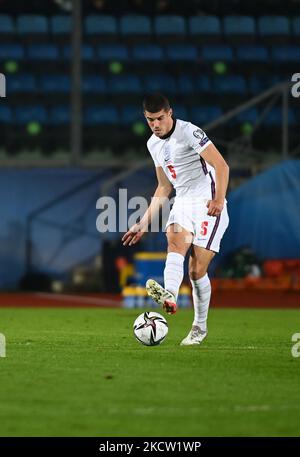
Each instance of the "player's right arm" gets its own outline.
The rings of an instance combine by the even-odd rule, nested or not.
[[[135,224],[129,230],[122,238],[123,246],[136,244],[141,238],[147,230],[152,220],[155,218],[165,201],[169,196],[172,190],[172,185],[168,179],[162,167],[158,166],[160,167],[156,167],[156,173],[158,184],[155,192],[151,200],[151,204],[143,216],[140,222]]]

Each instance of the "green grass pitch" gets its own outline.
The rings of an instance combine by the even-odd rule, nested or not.
[[[0,436],[175,436],[299,436],[300,410],[300,358],[292,358],[292,335],[300,331],[300,310],[211,309],[209,317],[209,336],[200,347],[180,347],[179,343],[189,330],[192,319],[192,310],[179,310],[175,316],[168,316],[169,336],[159,347],[144,347],[133,338],[132,323],[141,310],[106,309],[15,309],[1,308],[0,313],[0,332],[6,336],[7,358],[0,358]]]

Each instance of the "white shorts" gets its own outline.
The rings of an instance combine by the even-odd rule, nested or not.
[[[192,244],[211,250],[215,252],[219,252],[221,239],[229,223],[229,219],[227,211],[227,205],[226,202],[220,216],[216,217],[207,215],[207,206],[208,199],[190,198],[185,197],[183,198],[177,197],[171,210],[166,225],[166,230],[169,225],[177,223],[179,225],[183,228],[192,233],[193,236],[191,240]]]

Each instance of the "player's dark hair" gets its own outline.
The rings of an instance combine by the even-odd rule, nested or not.
[[[162,110],[168,111],[170,109],[170,105],[169,100],[162,94],[157,92],[155,93],[149,94],[144,98],[143,103],[143,107],[144,111],[149,111],[147,112],[153,113],[158,112]]]

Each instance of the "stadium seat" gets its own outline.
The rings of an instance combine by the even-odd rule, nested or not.
[[[57,15],[50,17],[50,31],[55,42],[65,42],[67,38],[71,35],[72,25],[72,20],[71,15]]]
[[[114,105],[101,105],[99,106],[91,106],[87,107],[84,111],[84,124],[89,125],[113,125],[118,124],[119,120],[117,109]]]
[[[114,61],[125,62],[129,60],[129,58],[128,49],[126,45],[118,44],[105,44],[107,45],[102,45],[97,48],[96,54],[100,61]]]
[[[213,83],[214,89],[217,93],[224,94],[236,94],[245,95],[247,91],[246,80],[242,76],[238,75],[226,75],[224,76],[218,76],[214,78]]]
[[[203,105],[201,106],[194,106],[190,111],[190,115],[192,122],[201,127],[210,122],[211,122],[219,117],[223,114],[222,108],[219,106],[207,106]]]
[[[148,16],[141,15],[135,14],[137,15],[126,15],[120,18],[120,32],[122,41],[125,40],[125,42],[133,44],[138,43],[147,43],[151,41],[152,37],[152,32],[151,21]]]
[[[122,125],[128,125],[133,123],[137,121],[144,121],[144,115],[143,117],[142,107],[139,105],[126,105],[121,107],[120,112],[120,121]]]
[[[139,45],[133,46],[131,54],[134,61],[142,62],[144,63],[145,61],[156,62],[163,60],[164,56],[164,52],[162,47],[158,45],[152,44],[143,44]]]
[[[263,16],[258,19],[258,30],[261,41],[262,40],[267,44],[283,44],[288,43],[290,36],[290,28],[289,19],[284,16]]]
[[[170,45],[166,47],[166,55],[169,61],[187,61],[196,62],[198,58],[198,51],[195,45],[183,45],[177,44],[179,45]]]
[[[185,18],[181,16],[173,15],[159,15],[154,18],[154,30],[155,36],[159,44],[162,43],[172,44],[175,42],[183,42],[186,37],[186,29]]]
[[[203,46],[202,51],[202,57],[204,61],[214,61],[212,62],[219,61],[229,62],[233,61],[234,56],[233,54],[233,50],[231,46],[223,45],[212,45],[210,46]]]
[[[269,59],[268,48],[262,45],[244,45],[242,46],[237,47],[236,52],[236,57],[238,61],[245,62],[253,63],[256,62],[267,62]],[[248,69],[248,66],[246,66],[246,69]]]
[[[192,71],[199,70],[199,66],[198,51],[195,45],[187,44],[178,44],[176,45],[170,45],[166,47],[165,51],[167,59],[167,67],[172,71],[178,71],[180,75],[184,67],[185,71]]]
[[[5,124],[9,124],[13,123],[13,113],[12,108],[3,104],[0,104],[0,125],[1,123]]]
[[[57,45],[49,44],[32,44],[27,47],[27,58],[31,60],[39,60],[48,61],[46,60],[57,61],[59,58],[59,49]]]
[[[187,121],[188,119],[188,113],[187,109],[184,105],[176,104],[173,107],[173,111],[175,118],[176,118]]]
[[[43,105],[33,105],[29,106],[17,106],[14,111],[15,111],[15,120],[17,124],[22,125],[26,124],[32,121],[35,121],[41,123],[46,124],[48,120],[48,117],[46,109]]]
[[[298,63],[300,62],[300,46],[295,46],[288,45],[284,46],[273,46],[271,50],[271,54],[273,61],[280,64],[289,63],[293,64]]]
[[[269,127],[278,127],[282,125],[282,107],[280,107],[276,106],[270,110],[262,122],[264,126]],[[288,111],[288,120],[290,125],[294,125],[296,121],[294,113],[291,107]]]
[[[17,31],[22,40],[24,41],[38,40],[39,42],[44,41],[49,41],[49,31],[48,20],[46,16],[38,15],[19,15],[16,20],[16,25]]]
[[[27,93],[29,92],[31,94],[37,90],[37,86],[35,77],[31,74],[14,74],[16,75],[11,75],[7,80],[7,88],[8,96],[13,93],[17,92],[18,94],[21,92]]]
[[[255,40],[256,34],[256,30],[255,21],[253,17],[249,16],[235,16],[232,15],[224,17],[223,21],[223,25],[224,33],[226,40],[230,43],[234,44],[253,43]]]
[[[58,105],[50,108],[49,113],[49,124],[52,125],[69,124],[70,122],[71,116],[71,112],[70,105]]]
[[[211,16],[200,16],[190,17],[188,20],[188,27],[189,35],[188,40],[197,44],[210,43],[220,43],[222,40],[222,35],[220,19],[216,16]]]
[[[12,60],[19,61],[24,59],[25,55],[25,51],[23,46],[18,44],[0,44],[0,61]]]
[[[300,16],[299,16],[292,18],[292,42],[300,43]]]
[[[0,35],[1,43],[7,42],[11,42],[15,33],[15,25],[14,21],[12,17],[8,15],[0,15]]]
[[[259,113],[256,107],[253,107],[243,111],[233,118],[233,122],[236,123],[240,124],[245,123],[250,123],[255,124],[256,120],[257,121]]]
[[[118,37],[117,19],[113,16],[107,15],[88,15],[84,20],[84,28],[86,36],[86,39],[95,44],[107,42],[113,42],[117,41]]]
[[[40,90],[45,93],[64,93],[68,94],[69,93],[71,88],[71,84],[70,77],[67,75],[44,75],[40,77]]]
[[[259,75],[261,76],[253,75],[249,78],[248,79],[248,84],[249,90],[251,94],[256,95],[269,89],[280,81],[279,77],[275,75],[271,76],[268,74],[264,74],[266,75]]]
[[[84,75],[82,81],[82,86],[84,93],[90,93],[94,96],[96,94],[100,94],[105,95],[107,92],[107,84],[105,78],[102,76],[97,74],[95,75]]]
[[[204,93],[211,93],[212,91],[212,87],[210,78],[206,75],[201,75],[195,78],[195,87],[197,92]]]
[[[176,85],[175,79],[169,74],[162,74],[164,73],[160,74],[146,75],[144,78],[144,88],[145,92],[150,92],[159,91],[167,94],[168,95],[175,94],[177,90]]]
[[[94,62],[95,56],[95,54],[94,47],[90,45],[84,44],[81,48],[81,54],[83,61],[90,61]],[[64,59],[70,60],[71,56],[71,46],[69,45],[65,45],[62,50],[62,55]]]
[[[128,102],[130,103],[139,102],[142,92],[142,86],[139,77],[135,74],[126,74],[122,75],[114,75],[109,77],[108,82],[108,90],[111,96],[116,98],[119,102],[123,103]]]
[[[178,76],[177,81],[177,86],[179,94],[184,95],[194,94],[195,90],[195,83],[192,76],[188,74],[182,74]]]

